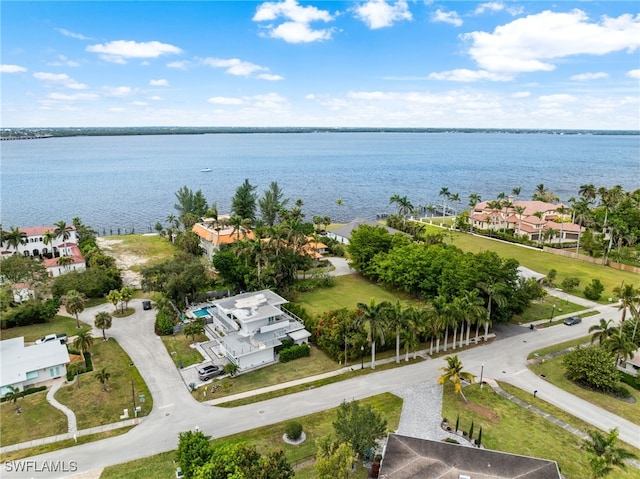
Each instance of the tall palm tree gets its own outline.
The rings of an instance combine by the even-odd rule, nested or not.
[[[409,320],[407,313],[398,300],[395,305],[389,307],[387,313],[387,319],[388,327],[394,331],[396,336],[396,364],[400,363],[400,341],[401,333],[406,329],[408,320]]]
[[[621,327],[626,319],[626,315],[627,309],[631,309],[638,300],[640,296],[640,289],[636,289],[632,284],[625,285],[624,282],[619,287],[615,287],[612,291],[615,296],[619,299],[620,303],[618,309],[622,311],[621,319],[620,323]]]
[[[132,299],[134,294],[134,290],[132,288],[128,287],[123,287],[120,291],[120,296],[122,304],[122,313],[124,314],[125,310],[128,309],[128,302]]]
[[[89,351],[93,344],[93,338],[89,329],[83,329],[77,333],[77,335],[73,343],[73,347],[81,352],[85,363],[85,369],[87,365],[86,358],[86,353]]]
[[[442,197],[443,198],[442,215],[442,219],[441,226],[445,225],[444,224],[444,219],[446,215],[446,201],[450,198],[451,194],[448,188],[449,187],[442,187],[438,195]]]
[[[46,245],[52,244],[56,237],[55,233],[49,229],[46,229],[43,234],[43,243]],[[53,246],[52,248],[52,254],[53,252]]]
[[[103,391],[108,391],[107,384],[108,380],[110,379],[111,375],[107,370],[106,368],[102,368],[101,370],[96,373],[96,379],[101,383],[103,387]]]
[[[453,202],[454,205],[457,205],[461,201],[459,193],[455,193],[451,194],[449,199]],[[454,216],[457,216],[457,206],[454,206]]]
[[[430,224],[434,223],[433,222],[433,218],[434,214],[437,210],[437,208],[433,205],[431,204],[426,207],[427,211],[430,215]]]
[[[590,203],[594,201],[597,195],[597,190],[594,184],[586,184],[580,186],[578,192],[586,201]]]
[[[5,233],[4,241],[10,249],[12,247],[17,250],[19,246],[27,243],[27,237],[26,233],[22,232],[19,227],[11,227],[10,231]]]
[[[23,397],[24,393],[17,387],[11,385],[7,387],[7,391],[4,397],[7,402],[13,402],[17,414],[21,411],[17,404],[17,400],[22,397]]]
[[[636,344],[631,341],[623,330],[618,329],[603,342],[603,347],[616,355],[615,365],[618,365],[621,360],[626,360],[633,356],[634,351],[638,348]]]
[[[389,302],[385,301],[376,304],[375,298],[371,298],[370,303],[358,303],[357,307],[359,311],[359,321],[367,325],[367,340],[370,344],[372,357],[371,364],[371,368],[375,370],[375,352],[376,340],[378,337],[383,345],[385,341],[385,337],[387,313],[388,308],[391,306]]]
[[[487,303],[487,315],[485,323],[485,340],[488,334],[488,329],[491,324],[492,305],[495,303],[496,307],[504,307],[507,302],[506,298],[503,293],[504,288],[504,284],[498,281],[484,282],[482,281],[477,284],[478,288],[486,294],[488,298]]]
[[[467,324],[466,339],[466,345],[469,346],[470,342],[470,333],[472,324],[476,324],[484,318],[486,314],[486,310],[484,307],[484,302],[480,295],[479,289],[474,289],[472,290],[463,292],[462,300],[462,307],[464,315],[464,318]]]
[[[55,224],[56,227],[54,231],[56,238],[60,238],[63,245],[66,241],[70,238],[70,234],[71,228],[62,220]],[[64,247],[61,251],[65,251]]]
[[[112,324],[112,318],[111,314],[105,311],[100,311],[95,316],[94,323],[96,327],[102,330],[103,340],[106,341],[107,339],[106,335],[105,330],[110,328]]]
[[[592,344],[597,340],[600,347],[608,337],[610,337],[614,330],[614,329],[610,327],[613,322],[613,319],[606,320],[602,317],[599,324],[591,326],[588,331],[589,333],[593,333],[591,339]]]
[[[432,311],[434,319],[434,324],[437,328],[438,333],[436,339],[436,353],[439,353],[440,341],[440,332],[444,331],[445,334],[444,339],[444,351],[447,351],[448,335],[448,330],[452,323],[449,313],[447,300],[442,296],[438,296],[431,301]]]
[[[522,227],[521,229],[523,215],[526,209],[524,206],[514,206],[514,210],[518,218],[518,236],[522,236],[521,235]]]
[[[560,244],[564,238],[564,230],[565,216],[570,210],[564,206],[562,205],[555,209],[559,216],[561,228],[560,229]]]
[[[468,402],[462,391],[462,386],[461,381],[465,380],[472,383],[475,377],[470,373],[463,371],[463,366],[457,355],[453,356],[449,356],[445,358],[447,362],[447,366],[439,368],[439,369],[445,372],[438,378],[438,384],[442,385],[448,380],[454,383],[454,392],[461,395],[466,402]]]
[[[636,455],[617,445],[618,434],[618,428],[612,430],[606,435],[597,429],[588,431],[589,438],[583,441],[581,447],[587,454],[592,471],[592,479],[604,477],[610,473],[615,467],[626,468],[624,460],[629,459],[636,458]]]
[[[82,294],[75,290],[69,290],[63,299],[67,312],[75,316],[78,330],[81,328],[79,321],[79,314],[83,312],[85,307],[85,299]]]
[[[519,196],[521,192],[521,187],[519,186],[512,188],[512,193],[516,200],[519,199]]]

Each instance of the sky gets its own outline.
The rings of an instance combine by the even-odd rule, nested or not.
[[[97,127],[174,126],[499,128],[640,130],[640,1],[496,1],[482,2],[422,0],[300,1],[37,1],[1,1],[0,6],[1,45],[0,49],[1,113],[0,127]]]

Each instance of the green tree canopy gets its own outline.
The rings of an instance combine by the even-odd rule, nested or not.
[[[618,381],[619,376],[611,355],[608,351],[601,347],[590,346],[592,347],[579,348],[563,356],[563,364],[566,369],[566,374],[567,378],[587,386],[606,392],[613,390]]]
[[[387,423],[383,416],[368,405],[361,406],[358,401],[344,402],[344,400],[338,408],[336,419],[333,423],[333,426],[338,442],[351,444],[354,452],[360,457],[364,457],[367,451],[373,449],[376,445],[376,440],[382,438],[386,433]]]
[[[255,192],[257,187],[250,184],[248,179],[245,179],[244,183],[236,189],[236,193],[232,199],[232,210],[234,214],[242,218],[248,218],[253,222],[256,218],[256,206],[257,196]]]
[[[176,460],[181,468],[186,479],[190,479],[195,477],[194,472],[200,467],[207,463],[211,457],[212,451],[210,444],[210,436],[206,436],[200,431],[187,431],[179,433],[179,441],[178,448],[176,452]]]

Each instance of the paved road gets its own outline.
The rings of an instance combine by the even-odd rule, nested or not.
[[[386,391],[398,391],[425,381],[435,381],[443,360],[429,360],[422,363],[351,379],[321,387],[322,393],[314,389],[283,397],[231,409],[226,409],[199,403],[190,396],[160,339],[153,334],[154,311],[142,311],[140,299],[130,303],[136,308],[136,314],[127,318],[114,318],[112,329],[107,332],[118,340],[136,364],[149,387],[154,399],[154,410],[141,424],[126,434],[96,442],[32,457],[36,466],[41,467],[49,461],[61,461],[64,465],[77,464],[77,473],[82,473],[177,448],[177,433],[197,426],[208,435],[219,437],[282,421],[334,407],[344,400],[360,399]],[[563,325],[532,331],[527,328],[515,326],[509,337],[459,353],[467,371],[511,383],[531,392],[536,388],[540,397],[590,423],[607,430],[617,426],[620,430],[620,439],[640,447],[640,427],[563,392],[538,378],[526,368],[526,356],[529,351],[587,334],[588,327],[598,322],[600,317],[617,318],[619,312],[613,307],[604,307],[604,313],[587,318],[580,325],[569,327]],[[71,473],[32,472],[26,473],[8,472],[4,464],[2,471],[2,478],[33,477],[37,478],[68,477]],[[89,324],[97,311],[112,308],[110,304],[86,310],[80,317]]]

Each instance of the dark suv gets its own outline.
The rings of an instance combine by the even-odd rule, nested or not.
[[[581,318],[577,316],[573,316],[564,320],[564,324],[570,326],[581,323]]]
[[[220,375],[225,372],[218,366],[214,365],[207,365],[197,370],[199,379],[202,381],[206,381]]]

